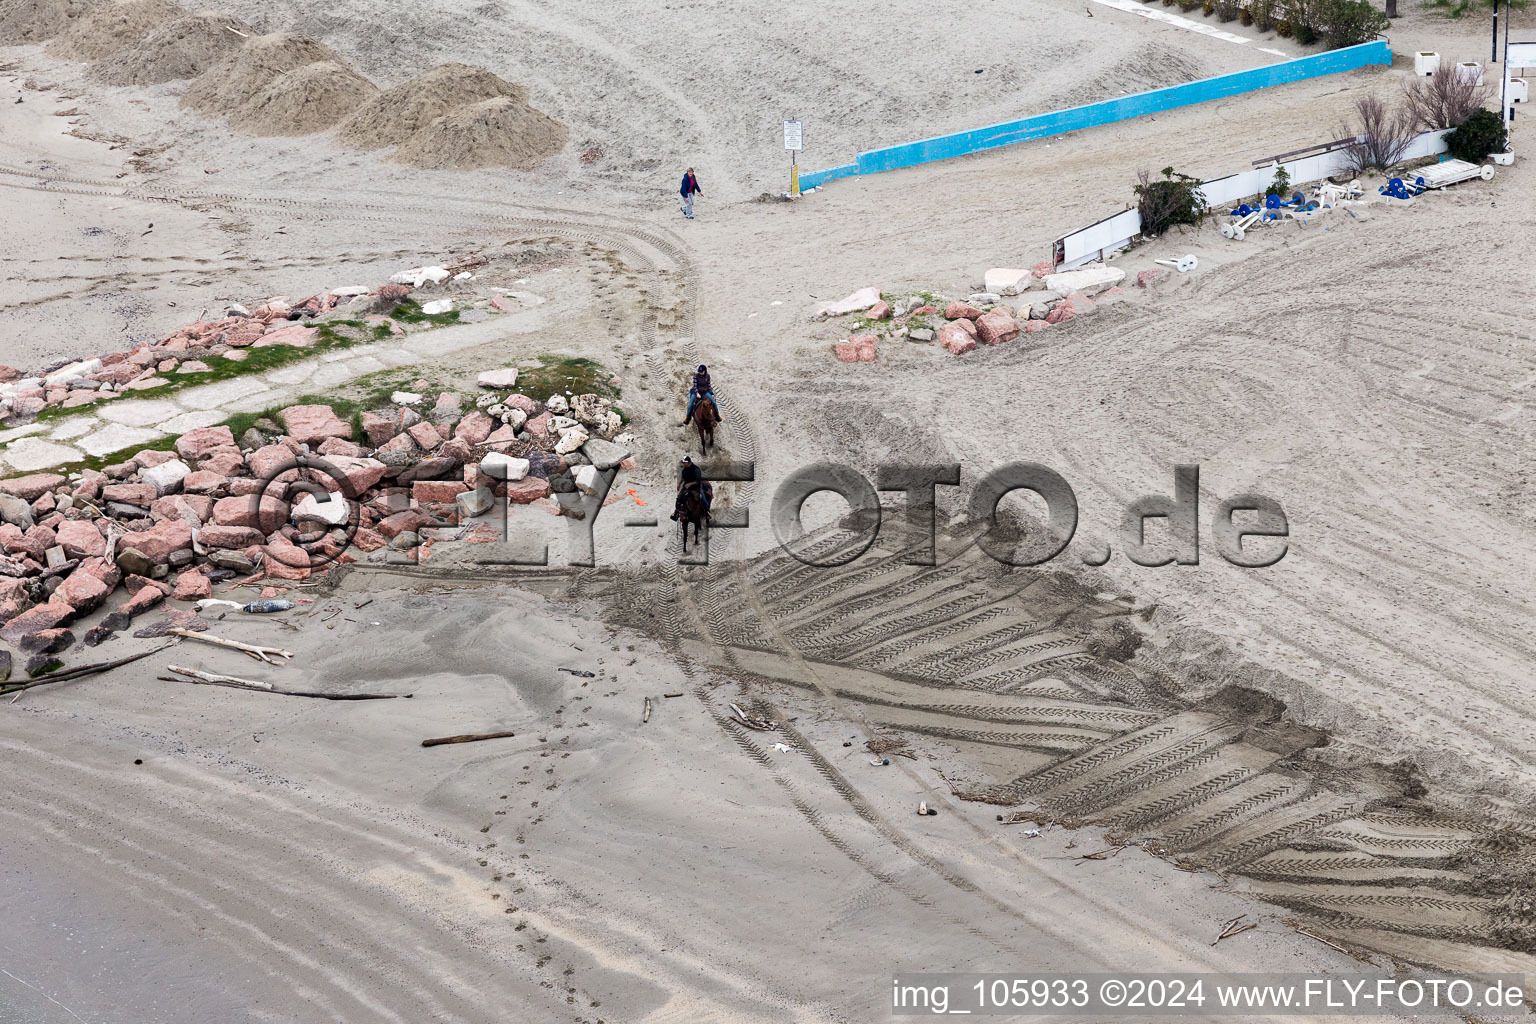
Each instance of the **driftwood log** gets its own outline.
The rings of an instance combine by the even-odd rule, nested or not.
[[[510,738],[516,736],[515,732],[509,731],[499,731],[476,734],[465,734],[425,739],[421,742],[421,746],[426,747],[449,744],[467,743],[500,738]]]
[[[341,701],[376,700],[402,698],[410,698],[413,694],[339,694],[316,691],[302,691],[279,688],[268,682],[224,675],[171,665],[169,670],[187,678],[159,677],[167,681],[190,682],[199,684],[224,686],[272,694]]]
[[[38,686],[67,681],[107,671],[136,661],[157,653],[173,645],[167,644],[144,652],[107,662],[95,663],[62,670],[41,678],[0,688],[0,695],[23,691]]]

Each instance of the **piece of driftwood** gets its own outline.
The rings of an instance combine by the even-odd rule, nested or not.
[[[217,685],[281,695],[340,701],[350,701],[410,698],[413,694],[339,694],[316,691],[302,691],[279,688],[268,682],[224,675],[171,665],[169,670],[187,678],[159,677],[168,681],[190,682],[209,685]]]
[[[197,682],[265,691],[275,690],[273,684],[264,681],[248,679],[215,673],[169,664],[168,670],[179,675],[186,676]]]
[[[38,679],[6,686],[0,689],[0,695],[22,691],[38,686],[66,681],[92,675],[125,665],[165,650],[172,645],[168,644],[144,652],[111,661],[80,666],[59,671]]]
[[[1229,920],[1224,923],[1217,937],[1210,945],[1214,946],[1225,939],[1258,927],[1257,922],[1241,923],[1246,916],[1245,914]]]
[[[449,744],[467,743],[500,738],[510,738],[516,736],[515,732],[509,731],[499,731],[486,733],[458,735],[425,739],[421,742],[421,746],[426,747]]]
[[[165,631],[170,634],[240,651],[266,664],[279,664],[276,659],[291,660],[294,656],[292,652],[280,648],[248,644],[238,641],[203,634],[180,628],[172,628]]]
[[[741,724],[758,731],[770,731],[774,728],[771,722],[758,715],[750,715],[744,711],[736,703],[732,702],[727,705]]]

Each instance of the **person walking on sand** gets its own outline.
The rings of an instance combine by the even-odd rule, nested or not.
[[[693,219],[693,209],[694,199],[696,195],[702,194],[702,190],[691,166],[686,172],[682,180],[680,191],[682,198],[682,212],[687,219]]]

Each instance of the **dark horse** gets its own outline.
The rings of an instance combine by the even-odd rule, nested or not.
[[[684,489],[679,498],[679,521],[681,529],[682,547],[684,554],[688,549],[688,529],[691,523],[694,528],[694,539],[696,544],[702,541],[707,541],[709,523],[708,518],[708,509],[702,495],[697,489],[690,487]]]
[[[691,418],[698,432],[702,451],[707,454],[713,444],[715,426],[722,422],[713,402],[701,397],[695,404]]]

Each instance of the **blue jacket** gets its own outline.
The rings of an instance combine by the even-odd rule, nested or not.
[[[685,197],[693,193],[703,194],[695,175],[690,174],[684,174],[680,188],[680,194]]]

